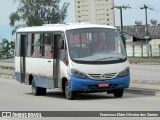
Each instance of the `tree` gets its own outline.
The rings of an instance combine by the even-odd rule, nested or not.
[[[9,52],[9,51],[14,49],[15,47],[15,42],[13,41],[8,41],[7,39],[3,39],[1,43],[0,44],[0,54],[3,54]]]
[[[10,16],[10,25],[15,27],[12,33],[13,34],[17,28],[24,26],[40,26],[44,24],[50,24],[59,23],[63,23],[67,15],[67,9],[69,5],[69,3],[64,2],[61,8],[60,9],[60,4],[61,0],[19,0],[19,5],[16,12],[11,13]],[[19,24],[15,25],[16,21],[17,22],[20,21],[24,23],[25,24]],[[14,0],[16,1],[18,0]]]

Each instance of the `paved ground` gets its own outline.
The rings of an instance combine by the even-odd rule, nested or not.
[[[13,111],[17,110],[24,111],[30,110],[28,111],[48,111],[46,110],[53,111],[85,111],[83,110],[90,111],[94,110],[101,111],[160,111],[160,97],[132,94],[125,93],[123,98],[114,98],[113,95],[107,95],[106,93],[86,94],[79,94],[76,100],[66,100],[62,92],[58,91],[49,91],[46,96],[34,96],[31,94],[31,90],[30,86],[22,85],[16,81],[11,79],[8,79],[0,78],[0,107],[0,111],[9,111],[13,110]]]
[[[33,110],[44,111],[75,111],[73,110],[80,111],[78,110],[84,111],[82,110],[89,111],[93,110],[102,111],[160,111],[160,97],[147,95],[143,95],[144,93],[140,94],[133,94],[127,93],[128,91],[124,94],[124,97],[120,99],[116,99],[111,95],[106,95],[106,93],[96,94],[82,94],[78,95],[77,99],[73,101],[66,100],[64,96],[61,92],[57,91],[49,91],[46,96],[40,96],[36,97],[31,94],[31,90],[30,86],[22,85],[12,79],[7,79],[9,78],[13,78],[14,76],[14,67],[13,63],[7,63],[7,66],[5,62],[1,63],[0,64],[0,75],[6,78],[0,78],[0,111],[4,110],[7,111],[15,110],[24,111],[28,110],[29,111]],[[146,89],[151,89],[154,91],[160,90],[160,84],[156,81],[160,79],[158,72],[160,67],[156,65],[157,66],[143,65],[131,65],[131,74],[133,79],[132,80],[130,87],[136,89],[141,89],[145,89],[144,91],[146,94]],[[89,120],[122,120],[129,120],[127,119],[134,120],[157,120],[160,118],[139,118],[135,117],[137,118],[65,118],[65,120],[82,120],[80,119]],[[154,76],[149,79],[146,77],[141,76],[140,72],[143,72],[143,75],[149,75]],[[16,118],[8,119],[0,118],[0,120],[21,120]],[[54,119],[55,120],[64,120],[64,118],[54,118]],[[52,120],[53,118],[42,118],[41,120],[45,120],[50,119]],[[40,120],[34,118],[34,119],[31,120]],[[144,78],[146,79],[140,79],[140,77]],[[136,93],[142,93],[138,90],[138,92]],[[155,72],[157,76],[154,75]],[[151,69],[152,70],[148,70],[146,69]],[[137,92],[133,92],[131,93],[135,93]]]
[[[119,99],[113,97],[113,95],[107,95],[106,93],[86,94],[79,94],[76,100],[66,100],[64,96],[61,92],[57,91],[49,91],[46,96],[34,96],[31,94],[31,90],[30,86],[22,85],[12,79],[8,79],[0,78],[0,111],[160,111],[160,97],[143,95],[125,93],[123,98],[119,98]],[[137,118],[138,117],[134,118],[49,118],[47,119],[62,120],[83,120],[114,120],[129,120],[127,119],[134,120],[145,120],[145,118]],[[22,119],[12,118],[7,119],[8,120],[20,120]],[[153,118],[154,119],[152,120],[157,120],[160,118]],[[151,118],[146,118],[148,120],[153,119]],[[6,119],[4,119],[0,118],[0,120],[6,120]],[[48,118],[43,118],[41,119],[45,120]],[[35,118],[31,120],[37,120]]]
[[[142,58],[136,57],[138,58],[134,57],[136,58],[128,58],[130,63],[133,64],[141,63],[142,64],[160,64],[160,57],[154,57],[150,58],[146,57],[147,58]]]
[[[131,79],[131,85],[129,85],[133,88],[138,88],[149,89],[160,90],[160,65],[151,65],[135,64],[130,64],[131,77],[132,81]]]
[[[159,81],[160,83],[160,65],[149,65],[135,64],[130,64],[131,76],[132,80],[147,80],[151,81],[151,80],[155,81]]]

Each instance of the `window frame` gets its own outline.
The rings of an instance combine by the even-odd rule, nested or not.
[[[20,55],[20,43],[21,35],[27,35],[27,41],[29,41],[29,34],[31,34],[31,36],[34,34],[42,34],[42,44],[36,45],[33,44],[31,39],[30,50],[31,53],[29,55],[28,50],[29,52],[28,47],[27,45],[27,52],[25,57],[36,58],[41,58],[46,59],[44,58],[49,59],[53,59],[53,57],[49,57],[48,55],[48,57],[44,55],[45,53],[45,46],[52,46],[51,47],[54,51],[54,34],[60,34],[64,35],[64,42],[66,45],[65,31],[37,31],[33,32],[32,31],[28,32],[17,32],[16,35],[16,45],[15,56],[21,56]],[[43,51],[43,55],[42,57],[36,56],[32,57],[34,56],[32,56],[33,46],[40,46],[41,48],[41,54]],[[51,34],[52,36],[51,43],[50,45],[48,44],[44,44],[44,34]],[[18,34],[20,36],[19,39],[17,38]],[[32,39],[32,37],[30,38]],[[18,40],[18,44],[17,42]],[[17,54],[18,52],[18,55]]]

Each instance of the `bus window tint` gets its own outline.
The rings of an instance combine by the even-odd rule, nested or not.
[[[82,61],[99,61],[97,62],[104,61],[108,61],[124,59],[126,58],[126,53],[121,39],[118,31],[113,29],[97,28],[86,28],[81,29],[69,30],[67,32],[67,38],[69,45],[69,49],[70,55],[73,60]]]
[[[27,47],[27,56],[30,57],[32,52],[31,51],[31,46],[32,48],[31,44],[32,40],[31,42],[32,38],[32,34],[28,34]]]
[[[17,37],[16,40],[16,47],[15,50],[16,48],[15,54],[16,56],[20,56],[20,34],[16,34],[18,35],[15,37]]]
[[[43,34],[44,38],[43,36],[44,40],[43,38],[44,42],[44,56],[47,58],[53,58],[53,34],[49,33]]]
[[[32,53],[32,57],[42,57],[43,55],[43,50],[42,52],[43,45],[42,47],[43,42],[43,38],[42,34],[41,34],[35,33],[37,34],[32,34],[32,51],[31,49]]]
[[[36,34],[38,33],[32,35],[34,35],[34,40],[33,38],[34,44],[35,45],[41,45],[43,40],[43,38],[42,34]]]

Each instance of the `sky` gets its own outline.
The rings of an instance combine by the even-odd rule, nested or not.
[[[141,20],[143,25],[144,23],[145,25],[145,11],[139,8],[144,6],[144,4],[149,6],[155,9],[153,10],[149,10],[148,8],[148,24],[151,18],[152,19],[157,19],[158,23],[160,23],[160,0],[114,0],[114,2],[115,6],[128,5],[132,8],[130,9],[124,9],[123,12],[123,24],[126,25],[135,25],[135,20]],[[12,12],[16,11],[18,5],[17,3],[13,4],[13,0],[0,0],[0,41],[4,38],[6,38],[10,40],[12,40],[16,37],[14,36],[12,36],[11,33],[13,29],[13,27],[10,27],[9,22],[9,17]],[[66,21],[67,23],[71,23],[75,22],[74,13],[74,0],[61,0],[63,1],[71,3],[68,9],[68,15]],[[120,25],[120,14],[118,9],[115,9],[115,20],[116,26]]]

